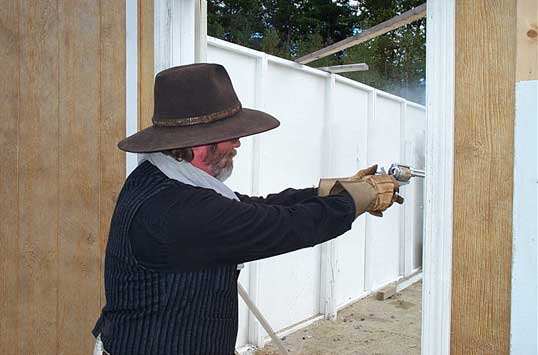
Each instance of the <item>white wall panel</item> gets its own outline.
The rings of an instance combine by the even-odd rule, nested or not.
[[[337,82],[333,98],[334,102],[334,116],[331,126],[331,161],[329,167],[331,177],[348,176],[355,174],[357,170],[367,166],[366,145],[367,113],[368,92]],[[336,239],[337,264],[336,269],[336,301],[337,307],[359,298],[364,292],[364,262],[365,216],[361,216],[354,223],[352,229],[344,235]]]
[[[366,288],[375,289],[396,279],[399,275],[400,249],[400,218],[401,206],[397,205],[385,212],[383,218],[367,215],[366,220],[367,249],[366,254]],[[375,102],[375,113],[368,123],[368,164],[378,163],[380,167],[388,168],[390,164],[400,160],[400,146],[401,142],[400,123],[400,103],[396,101],[378,96]]]
[[[257,191],[261,195],[280,191],[288,187],[298,188],[316,186],[321,175],[348,176],[374,162],[387,167],[393,162],[407,163],[419,169],[424,169],[424,143],[425,113],[423,108],[416,105],[407,105],[405,100],[337,76],[334,84],[329,84],[328,74],[239,46],[209,38],[207,55],[208,61],[223,64],[229,73],[236,91],[244,107],[262,109],[278,118],[282,125],[277,129],[252,138],[244,138],[236,159],[234,173],[226,183],[236,191],[249,194]],[[422,182],[417,179],[406,188],[406,210],[407,224],[403,226],[402,207],[397,206],[386,212],[384,219],[363,215],[355,222],[351,231],[336,239],[335,282],[334,290],[337,306],[342,306],[361,297],[373,289],[398,278],[403,254],[407,271],[421,266],[422,230]],[[258,306],[274,329],[278,331],[318,315],[320,307],[321,284],[321,263],[331,259],[321,259],[320,245],[246,265],[239,280],[245,288],[252,292]],[[265,334],[249,315],[241,300],[237,346],[249,343],[261,344],[261,336]]]
[[[279,128],[264,134],[261,147],[260,178],[262,194],[280,191],[288,187],[310,187],[316,185],[321,174],[321,140],[323,131],[324,93],[324,79],[284,66],[270,62],[268,66],[267,87],[272,89],[266,91],[265,110],[279,119],[282,124]],[[316,246],[266,260],[260,263],[260,306],[265,312],[269,322],[277,329],[281,329],[319,313],[320,262],[320,247]]]
[[[410,263],[409,268],[406,268],[406,276],[410,272],[422,266],[423,225],[424,201],[424,179],[418,178],[414,178],[410,184],[402,188],[405,192],[406,201],[405,206],[406,244],[406,251],[410,251],[406,256],[406,261]],[[405,120],[405,150],[402,163],[409,165],[420,170],[425,170],[425,109],[409,106],[408,105]]]

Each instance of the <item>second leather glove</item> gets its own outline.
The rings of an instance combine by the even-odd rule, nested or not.
[[[369,212],[373,215],[378,216],[383,216],[382,212],[391,206],[394,202],[403,203],[403,198],[397,194],[399,186],[398,182],[391,176],[387,175],[369,175],[358,181],[343,181],[337,180],[330,192],[330,195],[340,193],[344,190],[351,195],[355,203],[356,213],[356,217],[365,212]]]
[[[325,196],[329,195],[331,190],[336,182],[337,181],[357,181],[367,176],[376,174],[377,169],[378,165],[377,164],[370,167],[360,170],[354,175],[350,177],[336,178],[326,178],[320,179],[318,190],[318,196]]]

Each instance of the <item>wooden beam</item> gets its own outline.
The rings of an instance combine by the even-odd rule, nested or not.
[[[1,109],[0,114],[0,139],[2,143],[2,149],[0,153],[0,231],[0,272],[2,280],[0,284],[0,292],[2,300],[0,304],[0,349],[8,349],[15,354],[20,354],[20,345],[26,334],[21,329],[19,317],[21,299],[21,279],[19,275],[20,245],[20,224],[19,220],[20,210],[18,206],[20,187],[19,177],[21,168],[19,153],[22,150],[19,131],[21,113],[23,104],[18,97],[21,88],[20,73],[21,69],[20,50],[22,41],[20,23],[27,20],[20,15],[21,2],[17,1],[3,1],[0,13],[0,41],[1,47],[0,58],[3,68],[0,72],[0,105]],[[32,54],[40,59],[37,49]],[[23,106],[31,104],[26,101]]]
[[[517,0],[517,66],[516,81],[533,80],[538,80],[538,2],[535,0]]]
[[[369,68],[367,64],[363,63],[358,63],[356,64],[340,65],[321,67],[315,68],[317,69],[332,73],[352,72],[359,71],[367,71]]]
[[[154,14],[153,1],[148,1],[138,0],[138,130],[142,130],[152,124],[151,118],[153,113],[153,85],[155,73],[154,72]]]
[[[453,226],[451,320],[451,354],[510,354],[510,324],[512,241],[512,220],[515,96],[514,92],[516,68],[516,0],[495,1],[495,7],[490,0],[477,0],[473,1],[457,0],[456,5],[456,51],[455,100]]]
[[[307,55],[301,57],[296,60],[297,63],[305,64],[322,58],[345,49],[359,44],[379,36],[405,25],[416,21],[426,16],[426,3],[421,5],[368,29],[363,31],[359,34],[345,39]]]

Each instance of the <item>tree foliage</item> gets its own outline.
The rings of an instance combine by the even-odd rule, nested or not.
[[[424,2],[424,0],[292,0],[208,0],[208,34],[212,36],[281,57],[292,60],[351,36],[402,13]],[[369,71],[342,74],[350,78],[418,102],[424,103],[425,71],[425,20],[423,19],[369,41],[311,63],[313,67],[367,62]]]

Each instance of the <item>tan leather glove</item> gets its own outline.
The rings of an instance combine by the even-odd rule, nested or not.
[[[367,210],[373,215],[381,217],[383,216],[382,212],[392,206],[394,202],[401,204],[405,201],[398,193],[399,191],[399,182],[392,176],[383,174],[381,175],[366,176],[360,180],[368,183],[376,190],[377,194],[376,199],[373,204]]]
[[[403,203],[403,198],[397,194],[399,186],[399,184],[392,176],[386,175],[368,175],[359,180],[349,181],[343,181],[337,180],[330,192],[331,195],[340,193],[344,190],[350,194],[355,203],[356,217],[367,211],[373,215],[381,217],[383,212],[395,202],[399,203]]]
[[[361,179],[366,176],[375,174],[377,170],[377,164],[367,168],[360,170],[354,175],[350,177],[336,178],[328,178],[320,179],[318,190],[318,196],[325,196],[329,195],[331,190],[336,182],[337,181],[357,181]]]

